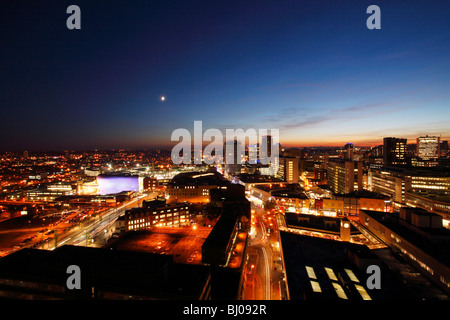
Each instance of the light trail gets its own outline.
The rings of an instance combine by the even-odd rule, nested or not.
[[[266,278],[266,300],[270,300],[271,298],[271,285],[269,261],[267,252],[265,247],[261,247],[264,256],[265,262],[264,266],[265,264]]]

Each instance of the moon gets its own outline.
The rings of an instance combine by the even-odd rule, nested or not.
[[[165,96],[161,96],[160,100],[163,101],[165,101],[166,97],[165,99]]]

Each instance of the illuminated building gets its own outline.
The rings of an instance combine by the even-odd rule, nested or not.
[[[417,156],[422,159],[426,160],[438,158],[440,155],[440,138],[438,137],[432,137],[426,136],[424,137],[418,137],[417,140]]]
[[[362,187],[363,180],[362,161],[355,161],[344,159],[331,159],[328,161],[327,174],[327,182],[332,191],[337,194],[344,194],[359,190],[362,190],[363,186]]]
[[[403,168],[383,167],[381,168],[370,168],[369,173],[369,186],[372,191],[385,195],[390,196],[395,205],[399,207],[403,204],[418,206],[439,213],[450,214],[449,206],[450,204],[449,198],[450,194],[450,174],[448,170],[437,167],[429,168],[425,167]]]
[[[283,182],[281,179],[273,176],[268,176],[260,174],[247,174],[245,173],[238,176],[236,181],[240,184],[245,186],[245,191],[250,191],[253,186],[273,183],[273,184],[277,183],[278,184]]]
[[[390,170],[386,168],[370,168],[368,175],[368,184],[372,191],[378,193],[389,196],[396,203],[400,204],[404,202],[405,198],[405,182],[401,174],[398,174],[398,172]]]
[[[290,228],[301,230],[308,231],[316,233],[323,235],[333,235],[335,239],[341,239],[342,231],[341,229],[344,227],[348,230],[348,237],[356,235],[360,233],[355,227],[350,224],[348,219],[346,220],[349,224],[343,226],[342,219],[347,219],[344,217],[337,217],[317,215],[307,214],[301,214],[289,212],[285,212],[285,217],[286,225]],[[345,235],[347,238],[347,231],[345,231]],[[344,241],[349,241],[350,237],[346,240]]]
[[[144,190],[155,191],[159,189],[159,187],[158,180],[154,177],[145,177],[143,180],[143,188]]]
[[[207,296],[213,299],[217,298],[237,299],[241,298],[244,284],[243,277],[243,270],[246,260],[246,253],[250,215],[250,202],[245,198],[244,187],[240,185],[231,185],[226,189],[212,189],[211,207],[221,216],[212,228],[195,225],[189,228],[156,228],[145,230],[127,232],[107,247],[120,250],[132,250],[148,252],[161,252],[165,255],[172,255],[175,262],[188,264],[207,265],[209,271],[211,267],[211,276]],[[163,214],[167,215],[167,208],[179,208],[179,212],[186,208],[186,204],[165,205],[163,198],[150,201],[144,201],[143,206],[144,211],[155,212],[159,210],[166,210]],[[148,227],[141,209],[133,213],[131,209],[129,212],[138,226],[144,228]],[[123,217],[121,223],[125,224],[126,217]]]
[[[342,215],[344,212],[344,201],[342,200],[330,199],[324,198],[322,204],[323,202],[323,214],[326,216],[335,216]]]
[[[365,190],[344,194],[338,194],[333,196],[333,199],[342,201],[343,205],[342,213],[346,215],[353,216],[358,216],[360,210],[365,209],[369,210],[385,212],[389,212],[391,208],[390,197],[378,193],[372,192]]]
[[[361,210],[359,217],[360,223],[384,242],[391,247],[392,250],[401,254],[405,257],[426,276],[448,293],[450,293],[450,246],[448,245],[450,238],[450,230],[443,228],[441,216],[418,208],[401,208],[400,214],[390,214],[365,210]]]
[[[53,184],[48,184],[40,187],[36,189],[28,190],[24,192],[26,198],[30,201],[52,201],[61,196],[72,195],[75,193],[73,189],[71,184],[65,183],[55,183]]]
[[[265,150],[268,157],[271,157],[272,149],[272,137],[271,135],[267,135],[262,137],[262,144],[265,145]]]
[[[317,184],[326,184],[327,178],[327,170],[320,168],[314,168],[314,178],[310,178],[316,180],[320,183]]]
[[[84,174],[87,176],[94,177],[95,175],[95,177],[102,173],[100,168],[85,168],[84,170]]]
[[[186,204],[176,204],[166,205],[166,200],[143,201],[143,207],[135,208],[126,211],[124,225],[125,231],[146,229],[148,228],[162,226],[181,226],[190,224],[190,219],[189,209]]]
[[[411,166],[418,167],[434,167],[439,166],[439,161],[436,159],[424,159],[416,157],[412,157],[411,160]]]
[[[99,186],[97,180],[93,180],[91,181],[79,181],[77,184],[77,194],[82,195],[98,194],[99,188]]]
[[[383,158],[384,166],[399,165],[407,165],[407,159],[406,155],[407,151],[407,139],[390,137],[385,137],[383,141],[384,141],[383,148]]]
[[[217,188],[225,188],[232,183],[227,180],[218,172],[214,171],[215,172],[193,172],[181,173],[175,176],[170,183],[166,186],[165,195],[168,203],[186,202],[195,203],[208,203],[210,200],[210,190]]]
[[[136,175],[126,175],[122,173],[102,174],[97,176],[98,187],[99,189],[99,193],[103,195],[119,193],[123,191],[130,191],[139,192],[143,190],[143,178]]]
[[[275,191],[271,193],[271,200],[279,209],[294,212],[307,212],[309,209],[310,202],[308,197],[302,192],[289,191],[279,190],[280,191]]]
[[[298,172],[299,159],[294,157],[290,158],[286,157],[280,157],[279,159],[279,163],[278,176],[282,179],[288,183],[297,183],[299,179],[299,170]]]
[[[250,190],[250,196],[254,202],[258,203],[263,206],[268,203],[272,203],[282,210],[293,212],[306,212],[309,208],[309,199],[301,189],[291,189],[279,183],[269,184],[260,184],[252,186]]]
[[[275,144],[271,135],[267,135],[262,137],[262,143],[259,148],[259,158],[260,160],[263,156],[271,158],[272,156],[272,152],[275,148],[277,145]],[[273,162],[271,161],[269,166],[267,167],[263,167],[259,170],[262,175],[276,176],[278,172],[279,168],[279,155],[276,156],[272,158]],[[264,151],[261,145],[265,147],[265,153],[262,151]]]
[[[423,194],[411,192],[406,192],[406,199],[405,203],[409,206],[422,208],[426,210],[440,214],[444,218],[443,222],[444,226],[450,229],[450,195],[428,194],[427,193]]]

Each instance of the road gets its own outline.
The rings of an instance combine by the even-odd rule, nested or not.
[[[127,210],[127,209],[138,206],[141,201],[151,199],[155,197],[156,193],[150,193],[148,194],[144,194],[123,203],[120,207],[112,208],[108,210],[100,216],[90,219],[89,221],[81,222],[80,225],[74,228],[69,232],[64,234],[64,236],[60,238],[42,245],[40,248],[50,250],[52,250],[59,246],[66,245],[97,246],[95,247],[103,246],[111,235],[115,220]]]
[[[248,250],[248,262],[246,270],[247,276],[246,293],[244,299],[249,300],[281,300],[287,297],[283,271],[277,218],[274,214],[269,214],[259,207],[252,205],[252,231],[250,234],[250,240]]]

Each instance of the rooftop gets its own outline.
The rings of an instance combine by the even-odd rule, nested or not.
[[[285,214],[286,224],[290,227],[298,228],[302,229],[311,230],[327,233],[334,233],[332,234],[340,233],[340,224],[341,218],[332,217],[326,216],[318,216],[310,214],[301,214],[286,212]],[[360,233],[351,223],[351,235]]]
[[[51,251],[32,249],[24,249],[0,259],[0,271],[2,278],[19,280],[42,284],[42,288],[37,290],[49,295],[44,284],[52,284],[61,286],[65,288],[68,275],[66,271],[69,265],[75,265],[79,266],[83,275],[82,280],[82,288],[88,288],[84,294],[91,295],[91,287],[100,292],[110,292],[124,295],[135,295],[148,298],[165,299],[171,299],[189,298],[198,299],[209,276],[209,272],[206,267],[198,265],[182,265],[174,263],[172,256],[133,251],[115,250],[111,248],[92,248],[66,245]]]
[[[209,185],[226,186],[230,184],[230,182],[224,178],[221,174],[216,171],[212,171],[210,172],[189,172],[181,173],[173,177],[169,185],[177,186],[192,185]]]
[[[374,169],[378,171],[387,171],[404,175],[416,176],[427,177],[450,177],[450,172],[447,167],[443,166],[429,167],[412,167],[408,166],[404,167],[400,166],[382,166],[384,167]]]
[[[334,195],[337,197],[354,198],[366,198],[373,199],[390,200],[390,197],[374,192],[366,190],[361,190],[357,191],[354,191],[350,193],[344,194],[338,194]]]
[[[450,267],[450,230],[443,228],[420,228],[412,225],[400,218],[397,214],[366,210],[361,210],[366,214],[381,223],[392,231],[405,239],[425,252],[434,257],[446,265]],[[441,239],[443,241],[435,240],[437,239]],[[435,241],[429,240],[434,238]]]
[[[291,300],[361,300],[365,290],[372,300],[384,300],[407,299],[411,297],[409,293],[373,253],[365,246],[351,243],[301,235],[281,231],[280,233],[290,297]],[[351,259],[351,255],[356,255],[362,260],[369,260],[371,264],[376,263],[381,269],[381,290],[369,290],[366,285],[368,275],[365,270],[359,268]]]

